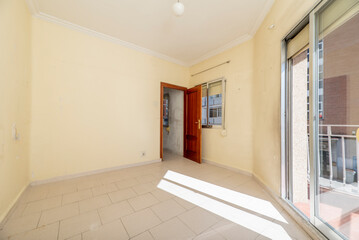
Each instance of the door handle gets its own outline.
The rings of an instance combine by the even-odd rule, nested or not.
[[[197,124],[198,124],[198,128],[200,131],[201,127],[201,120],[200,119],[196,122],[194,123]]]

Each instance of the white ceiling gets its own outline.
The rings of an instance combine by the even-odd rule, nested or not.
[[[156,56],[170,61],[189,66],[199,62],[251,38],[254,34],[275,0],[181,0],[185,7],[184,15],[180,17],[173,16],[172,6],[176,0],[27,0],[28,4],[34,15],[48,20],[53,21],[115,41],[121,44]]]

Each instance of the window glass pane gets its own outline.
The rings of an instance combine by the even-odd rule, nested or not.
[[[202,86],[202,125],[207,125],[207,84],[203,85]]]
[[[359,143],[356,134],[359,128],[359,30],[359,4],[357,0],[337,1],[328,5],[318,16],[318,34],[317,38],[318,64],[318,72],[314,73],[319,83],[317,106],[319,118],[318,125],[319,132],[317,132],[319,158],[317,160],[319,176],[317,176],[316,197],[318,201],[318,211],[315,215],[324,222],[351,239],[359,239],[359,211],[358,166],[357,160],[359,149]]]
[[[210,125],[222,125],[222,110],[221,112],[222,106],[222,81],[217,81],[219,82],[210,83],[209,86],[208,93],[209,97],[208,97],[209,117],[208,121]]]

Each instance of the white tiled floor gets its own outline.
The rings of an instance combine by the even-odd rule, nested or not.
[[[24,193],[12,214],[8,219],[0,233],[0,239],[50,240],[127,239],[141,240],[162,239],[168,240],[177,239],[217,240],[228,239],[310,239],[307,235],[265,191],[250,177],[222,168],[207,164],[198,164],[178,156],[167,153],[163,162],[64,181],[31,187]],[[184,178],[178,181],[174,178],[170,178],[165,174],[169,171],[182,174]],[[168,190],[162,188],[160,182],[173,186]],[[195,182],[193,178],[203,180]]]

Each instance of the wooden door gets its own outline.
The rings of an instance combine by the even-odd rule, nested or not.
[[[202,99],[202,90],[201,85],[193,88],[189,89],[185,92],[186,96],[185,121],[185,127],[184,150],[184,157],[185,157],[201,164],[201,131],[202,127],[201,123]]]

